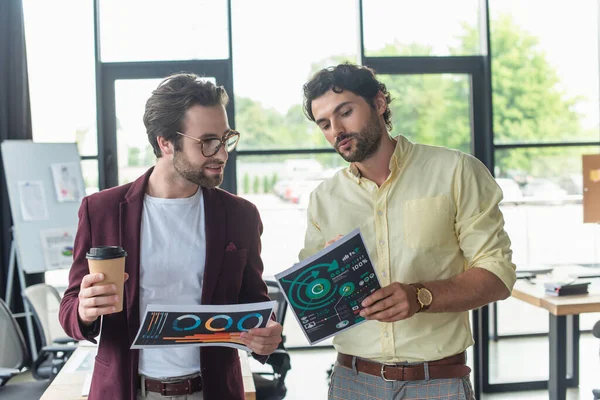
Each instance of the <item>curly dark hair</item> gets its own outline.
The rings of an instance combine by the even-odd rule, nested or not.
[[[193,73],[176,73],[165,78],[154,91],[146,103],[143,119],[149,141],[157,158],[162,156],[157,137],[161,136],[172,143],[177,151],[181,150],[181,137],[176,132],[181,132],[186,111],[193,106],[197,105],[206,106],[227,106],[229,99],[228,95],[222,86],[218,86]]]
[[[312,111],[312,101],[326,93],[327,91],[332,90],[336,93],[340,93],[347,90],[363,98],[374,108],[376,95],[381,91],[384,95],[388,106],[383,115],[386,126],[390,132],[393,127],[391,119],[391,112],[389,105],[393,100],[387,90],[386,86],[375,78],[375,71],[369,67],[356,65],[349,62],[345,62],[334,67],[325,68],[315,73],[307,83],[303,87],[304,98],[303,107],[304,113],[308,119],[314,122],[315,118]]]

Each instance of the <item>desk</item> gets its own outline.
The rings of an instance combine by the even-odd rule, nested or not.
[[[550,400],[566,400],[566,387],[577,387],[579,383],[579,314],[594,312],[600,312],[600,294],[593,292],[587,295],[580,295],[557,297],[545,295],[543,286],[523,281],[518,279],[512,292],[512,296],[527,303],[549,311],[549,347],[550,365],[548,387]]]
[[[77,400],[81,399],[81,393],[87,374],[92,371],[84,369],[83,365],[88,365],[88,363],[81,364],[82,366],[71,372],[74,368],[72,363],[85,358],[90,354],[93,360],[97,351],[97,347],[86,343],[79,346],[39,400]],[[239,351],[242,374],[246,400],[256,400],[255,388],[247,353],[243,351]],[[93,362],[90,367],[93,368]]]

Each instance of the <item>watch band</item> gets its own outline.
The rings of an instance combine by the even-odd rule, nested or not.
[[[420,299],[419,297],[419,293],[422,289],[423,290],[427,291],[432,298],[431,291],[424,286],[423,284],[419,283],[411,283],[410,285],[414,287],[415,289],[415,293],[417,301],[418,305],[419,304],[420,308],[417,312],[429,310],[431,303],[427,304],[423,303]]]

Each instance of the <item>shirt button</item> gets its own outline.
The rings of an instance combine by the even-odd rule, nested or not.
[[[380,240],[379,244],[382,245],[386,244],[385,243],[385,241],[384,240]]]
[[[382,211],[378,211],[378,215],[380,216],[384,214],[383,213]]]
[[[383,272],[382,273],[383,278],[384,277],[388,276],[387,275],[385,271]]]
[[[387,332],[385,332],[384,335],[384,337],[388,338],[387,337],[389,336]]]

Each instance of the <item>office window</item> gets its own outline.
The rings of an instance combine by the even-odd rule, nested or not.
[[[357,3],[344,0],[316,0],[285,2],[274,0],[247,1],[232,0],[234,90],[235,94],[235,126],[242,134],[238,149],[237,167],[238,193],[256,204],[263,220],[264,227],[262,256],[265,263],[265,278],[292,266],[298,259],[298,253],[302,247],[306,225],[306,208],[310,191],[327,176],[343,165],[343,160],[336,154],[244,155],[244,151],[315,149],[331,148],[315,124],[307,120],[302,111],[302,85],[319,69],[346,61],[358,62],[359,36]],[[284,327],[287,347],[308,346],[307,341],[290,312]],[[278,18],[264,19],[266,12]]]
[[[321,154],[308,156],[302,155],[270,156],[238,156],[237,164],[238,170],[238,194],[255,204],[260,212],[264,228],[262,239],[262,257],[265,269],[263,276],[267,279],[272,279],[277,273],[294,265],[298,260],[298,254],[303,246],[307,222],[306,212],[310,193],[325,179],[331,176],[347,164],[336,154]],[[308,346],[307,341],[290,311],[284,325],[287,347]],[[332,341],[325,341],[319,345],[328,345]]]
[[[583,0],[575,2],[534,0],[525,2],[517,0],[490,0],[494,134],[495,144],[520,143],[597,141],[600,137],[599,123],[598,42],[598,6],[596,0]],[[557,30],[557,23],[566,28]]]
[[[442,0],[410,1],[384,0],[363,0],[363,9],[364,43],[365,55],[369,57],[386,56],[431,56],[472,55],[481,54],[479,35],[480,28],[479,21],[479,0],[446,1]],[[466,40],[469,45],[464,46]]]
[[[207,59],[225,59],[229,57],[228,42],[227,0],[190,0],[150,1],[136,0],[132,1],[100,0],[99,4],[101,55],[102,62],[182,60]]]
[[[77,142],[80,154],[84,156],[97,156],[96,111],[96,96],[95,87],[93,13],[91,1],[66,0],[59,2],[42,2],[35,0],[24,0],[23,2],[33,134],[33,140],[39,142]]]
[[[348,60],[354,62],[358,61],[358,11],[354,3],[343,0],[318,0],[287,2],[272,0],[249,1],[232,0],[234,90],[235,94],[236,128],[243,133],[238,150],[251,150],[315,148],[329,147],[316,125],[305,118],[302,112],[302,86],[312,74],[322,68]],[[278,18],[264,19],[265,10]]]

